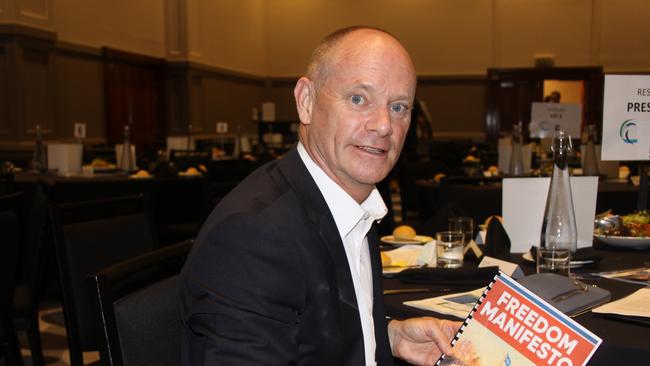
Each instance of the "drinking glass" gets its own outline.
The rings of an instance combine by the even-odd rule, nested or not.
[[[536,273],[553,273],[569,277],[570,273],[570,253],[569,249],[562,249],[541,247],[543,248],[537,248],[536,269]]]
[[[444,231],[436,233],[436,241],[437,267],[444,268],[457,268],[462,267],[464,253],[463,248],[463,233],[458,231]]]
[[[448,231],[455,231],[464,233],[463,245],[467,246],[473,237],[473,228],[474,226],[473,219],[469,217],[453,217],[448,219]]]

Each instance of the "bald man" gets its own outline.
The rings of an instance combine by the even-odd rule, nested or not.
[[[300,143],[283,157],[256,170],[223,199],[206,221],[182,272],[183,365],[392,365],[394,355],[415,364],[433,365],[442,352],[450,352],[449,343],[459,324],[430,318],[386,322],[382,297],[381,264],[375,225],[388,211],[375,187],[391,170],[399,156],[409,124],[416,83],[415,71],[408,53],[395,38],[383,30],[367,27],[353,27],[340,30],[326,37],[313,53],[305,76],[298,80],[294,92],[300,123]]]

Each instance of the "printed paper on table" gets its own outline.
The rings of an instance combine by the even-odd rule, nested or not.
[[[489,365],[533,365],[570,366],[585,365],[601,343],[601,339],[503,273],[499,273],[487,287],[481,298],[463,324],[452,342],[455,351],[454,356],[443,355],[435,365],[454,365],[461,364],[470,366]]]
[[[650,160],[650,75],[605,75],[603,117],[602,146],[602,160],[635,160],[646,161]]]

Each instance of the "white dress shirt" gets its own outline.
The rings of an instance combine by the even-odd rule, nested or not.
[[[373,222],[381,220],[387,214],[387,208],[376,187],[363,203],[358,203],[326,174],[311,158],[301,143],[298,143],[298,152],[301,158],[322,194],[332,214],[343,243],[348,263],[351,273],[360,316],[363,335],[366,365],[376,365],[375,356],[376,343],[375,338],[373,316],[373,290],[372,275],[367,236]]]

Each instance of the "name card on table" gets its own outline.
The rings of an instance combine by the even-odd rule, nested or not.
[[[602,160],[650,160],[650,75],[605,75],[603,119],[602,148]]]
[[[508,178],[503,180],[503,191],[502,210],[504,227],[511,242],[511,252],[516,253],[527,252],[532,245],[539,246],[544,212],[551,178]],[[577,248],[592,247],[598,183],[598,177],[589,176],[587,177],[571,177],[571,186],[577,229]]]
[[[560,125],[565,132],[576,138],[580,136],[580,127],[582,116],[582,107],[580,104],[562,103],[551,103],[533,102],[531,112],[531,120],[529,128],[531,138],[540,138],[553,137],[555,126]]]
[[[526,277],[521,268],[515,263],[510,262],[502,260],[489,256],[485,256],[481,261],[478,266],[479,268],[495,266],[498,266],[499,270],[504,273],[516,280]]]

